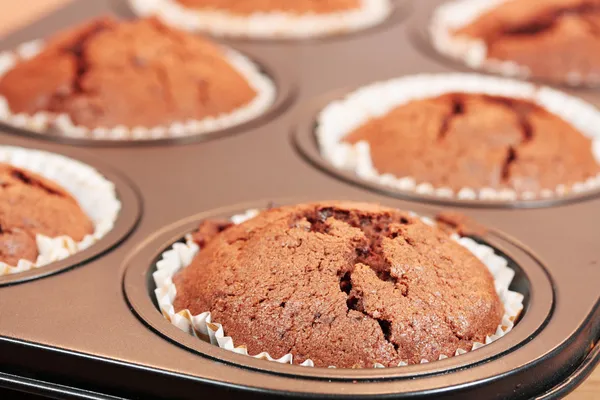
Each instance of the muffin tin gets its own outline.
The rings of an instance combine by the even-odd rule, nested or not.
[[[293,99],[296,93],[295,80],[289,74],[290,70],[286,68],[279,68],[273,69],[258,56],[245,52],[244,56],[248,57],[257,66],[259,71],[270,79],[277,92],[262,114],[233,125],[203,132],[187,132],[182,135],[162,135],[156,138],[146,137],[133,140],[104,138],[80,137],[61,134],[59,128],[51,126],[46,128],[46,132],[30,129],[26,127],[12,125],[5,120],[0,120],[0,128],[17,131],[21,134],[39,138],[49,138],[53,140],[69,144],[84,145],[90,146],[95,145],[103,146],[110,145],[126,145],[130,144],[141,145],[150,143],[159,144],[185,143],[191,141],[206,140],[211,138],[239,133],[257,126],[283,112]],[[9,55],[15,49],[8,49]],[[100,14],[92,14],[93,17]]]
[[[302,156],[310,163],[319,169],[349,183],[391,196],[436,204],[482,208],[528,208],[549,207],[588,199],[600,195],[600,188],[592,189],[577,193],[573,192],[565,195],[547,198],[539,197],[531,200],[519,199],[513,201],[494,199],[480,199],[476,200],[462,199],[456,196],[444,197],[433,194],[419,193],[415,190],[400,190],[376,181],[359,177],[355,172],[335,167],[331,162],[324,157],[319,148],[319,144],[315,132],[318,121],[319,112],[327,105],[332,102],[346,97],[353,90],[335,90],[304,104],[299,109],[299,118],[292,135],[294,145]]]
[[[552,286],[539,262],[522,252],[507,239],[493,234],[485,238],[485,244],[493,246],[495,250],[509,260],[509,267],[517,272],[510,289],[525,295],[524,310],[517,325],[521,327],[518,334],[512,335],[513,331],[506,335],[511,341],[499,340],[485,347],[487,349],[499,343],[503,346],[487,352],[471,351],[465,356],[455,357],[418,368],[389,368],[385,370],[363,369],[350,370],[346,369],[320,369],[261,362],[257,360],[239,356],[231,352],[221,352],[217,347],[194,338],[184,332],[164,324],[165,320],[162,315],[156,313],[156,297],[154,293],[155,286],[151,275],[156,269],[155,265],[161,254],[174,243],[193,231],[204,218],[227,218],[237,214],[242,214],[247,210],[263,209],[270,205],[296,204],[317,199],[293,198],[242,205],[207,212],[185,219],[172,225],[145,242],[129,262],[124,285],[126,295],[130,304],[137,314],[157,331],[171,339],[201,354],[239,365],[275,373],[316,378],[373,379],[380,376],[393,377],[400,376],[416,376],[430,372],[432,367],[436,367],[440,371],[455,369],[488,359],[495,354],[510,350],[524,340],[535,335],[537,330],[543,325],[550,312]],[[530,290],[532,278],[540,282],[540,291],[532,295]],[[518,258],[512,259],[505,254],[511,254]]]
[[[92,167],[115,186],[116,197],[121,203],[121,208],[113,227],[95,244],[66,258],[41,267],[36,267],[27,271],[4,275],[0,275],[0,287],[46,276],[66,270],[82,264],[102,254],[118,244],[133,230],[141,215],[141,203],[140,198],[134,186],[129,183],[128,179],[96,159],[92,157],[81,157],[76,150],[60,154],[79,160]],[[23,146],[28,150],[34,148]]]
[[[123,398],[191,398],[215,396],[219,398],[425,398],[558,398],[573,389],[593,368],[600,358],[596,342],[600,334],[600,304],[596,282],[600,279],[597,226],[600,222],[600,199],[597,193],[558,202],[539,202],[532,208],[435,200],[420,196],[389,196],[381,190],[323,170],[312,134],[315,114],[322,104],[362,84],[407,74],[456,71],[457,65],[423,51],[412,39],[415,24],[425,19],[439,0],[412,2],[412,11],[405,2],[396,0],[397,9],[390,21],[380,27],[360,33],[321,40],[272,42],[243,40],[224,42],[259,60],[289,91],[281,105],[267,117],[239,129],[237,135],[211,135],[210,139],[124,145],[78,142],[63,143],[54,136],[31,135],[4,127],[0,132],[0,144],[35,148],[67,155],[91,164],[116,184],[123,207],[114,232],[86,251],[35,272],[49,274],[70,267],[78,267],[40,279],[17,283],[37,276],[15,275],[0,288],[0,387],[58,398],[106,399]],[[249,208],[327,199],[372,201],[430,216],[452,208],[476,219],[491,230],[480,239],[508,257],[518,274],[512,286],[526,295],[524,313],[514,330],[497,342],[468,354],[433,363],[397,368],[365,370],[321,369],[277,364],[238,355],[201,342],[179,330],[163,318],[153,302],[151,273],[156,256],[207,217],[231,215]],[[106,12],[131,17],[125,1],[77,1],[1,41],[2,50]],[[600,92],[568,90],[600,106]]]

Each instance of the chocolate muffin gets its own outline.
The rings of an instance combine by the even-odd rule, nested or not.
[[[296,0],[292,2],[285,0],[247,0],[243,1],[229,0],[174,0],[179,4],[192,9],[215,10],[220,10],[239,15],[249,15],[257,13],[264,13],[281,12],[297,14],[327,14],[344,11],[353,10],[358,10],[361,6],[361,0]]]
[[[34,114],[40,112],[67,114],[76,125],[91,129],[99,127],[112,128],[120,126],[127,128],[165,126],[178,122],[196,121],[228,114],[250,103],[258,95],[246,79],[229,61],[222,47],[206,39],[188,34],[166,26],[153,18],[131,21],[119,21],[108,17],[94,20],[59,34],[48,40],[42,51],[31,59],[22,60],[0,78],[0,95],[5,97],[12,113]]]
[[[187,309],[194,315],[210,310],[213,320],[223,325],[225,334],[232,337],[236,345],[246,345],[251,355],[266,351],[275,359],[291,352],[296,364],[310,359],[319,367],[373,367],[375,363],[396,367],[401,362],[418,363],[422,360],[435,361],[442,355],[453,356],[458,349],[470,350],[474,342],[485,342],[486,336],[494,334],[501,321],[504,311],[489,271],[475,256],[439,229],[426,224],[412,214],[371,204],[331,202],[290,206],[268,210],[239,225],[205,222],[195,238],[203,247],[189,266],[176,274],[173,280],[178,291],[173,305],[176,311]]]
[[[24,259],[35,263],[38,253],[35,235],[41,234],[51,238],[66,235],[80,242],[87,234],[91,234],[94,228],[92,223],[88,217],[82,210],[76,200],[60,186],[32,172],[5,164],[0,164],[0,261],[12,266],[16,266],[19,260]]]
[[[418,184],[425,182],[437,187],[452,188],[455,192],[465,188],[490,188],[497,191],[508,189],[519,193],[538,193],[545,189],[553,189],[560,185],[569,186],[596,176],[600,171],[600,166],[592,153],[592,142],[571,125],[538,105],[528,100],[480,94],[450,93],[437,97],[411,101],[396,107],[383,116],[372,119],[348,134],[342,140],[353,145],[363,141],[369,144],[371,157],[375,169],[382,174],[391,174],[397,177],[413,177]]]
[[[591,80],[600,81],[600,0],[508,0],[480,15],[469,23],[454,31],[454,36],[483,42],[487,50],[485,55],[487,59],[513,63],[524,68],[534,77],[556,81],[569,81],[576,84],[583,80]]]

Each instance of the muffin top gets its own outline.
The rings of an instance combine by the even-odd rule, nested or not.
[[[50,38],[41,53],[30,59],[21,61],[0,79],[0,94],[6,98],[12,112],[30,114],[42,111],[68,114],[75,124],[91,128],[124,126],[132,128],[138,126],[146,127],[161,126],[192,119],[198,120],[231,112],[251,102],[257,94],[246,80],[229,62],[222,48],[209,40],[170,28],[153,18],[123,22],[107,17],[94,20]]]
[[[173,277],[178,292],[174,302],[176,312],[188,308],[194,315],[211,310],[213,320],[223,325],[225,334],[232,337],[236,345],[246,345],[251,355],[266,351],[275,359],[291,352],[296,364],[311,359],[319,367],[372,367],[376,363],[395,367],[401,362],[418,363],[423,359],[434,361],[442,355],[452,356],[459,349],[470,350],[474,341],[484,342],[486,336],[494,333],[500,323],[504,310],[495,290],[493,278],[487,268],[471,253],[438,228],[430,227],[409,213],[370,204],[333,202],[290,206],[268,210],[239,225],[230,225],[223,222],[203,222],[195,239],[204,246],[191,264]]]
[[[175,0],[185,7],[199,9],[210,9],[229,12],[233,14],[246,15],[257,13],[282,12],[297,14],[326,14],[357,9],[361,7],[361,0],[297,0],[293,1],[285,0],[246,0],[242,1],[236,0]]]
[[[388,173],[398,177],[412,177],[419,183],[429,183],[436,187],[447,187],[457,191],[463,188],[474,188],[511,189],[518,193],[530,192],[537,193],[544,189],[554,189],[559,185],[570,185],[587,180],[600,172],[600,168],[593,154],[591,141],[565,121],[541,107],[527,100],[478,94],[450,93],[438,97],[412,101],[397,107],[384,116],[369,121],[346,136],[343,141],[353,144],[362,141],[368,142],[374,167],[382,174]]]
[[[487,57],[504,61],[511,61],[529,68],[534,76],[550,79],[565,79],[569,74],[588,75],[600,74],[600,0],[509,0],[483,14],[472,22],[457,30],[456,34],[483,40],[487,46]]]
[[[88,234],[93,233],[93,225],[88,217],[82,210],[75,199],[60,186],[32,172],[5,164],[0,164],[0,261],[13,266],[17,265],[20,258],[35,262],[38,254],[35,236],[41,234],[52,238],[64,235],[68,236],[76,241],[80,241]]]

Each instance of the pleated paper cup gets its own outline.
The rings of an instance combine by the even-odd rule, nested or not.
[[[191,235],[187,235],[184,241],[176,243],[161,255],[160,259],[156,264],[156,270],[153,275],[156,286],[155,294],[158,305],[163,316],[174,325],[185,332],[221,348],[245,355],[249,355],[247,349],[244,345],[236,345],[231,337],[227,336],[222,325],[212,319],[210,309],[194,316],[188,309],[175,312],[173,304],[177,294],[177,290],[173,280],[174,275],[191,264],[195,256],[201,249],[192,239]],[[486,337],[484,343],[474,343],[470,351],[478,349],[499,339],[511,331],[523,308],[524,295],[508,289],[516,272],[510,268],[506,259],[495,253],[493,248],[479,243],[469,238],[452,234],[451,238],[467,249],[473,254],[488,268],[494,279],[496,292],[503,304],[505,312],[499,325],[494,333]],[[268,352],[264,351],[251,357],[287,364],[293,364],[294,354],[287,354],[280,358],[276,359],[270,356]],[[233,216],[231,220],[234,224],[239,224],[254,217],[259,214],[259,210],[249,210],[245,213]],[[429,225],[435,225],[435,221],[421,216],[421,220]],[[313,361],[309,359],[299,365],[314,367]],[[461,355],[469,352],[462,349],[457,349],[455,356]],[[373,368],[384,368],[383,364],[375,363]],[[399,366],[406,366],[408,362],[400,362]],[[442,355],[439,359],[449,358]],[[420,362],[427,363],[427,359]]]
[[[212,117],[207,117],[203,119],[189,119],[158,126],[141,126],[129,127],[124,125],[112,126],[103,126],[92,128],[75,124],[69,115],[65,113],[53,113],[45,111],[41,111],[32,115],[13,112],[7,99],[0,95],[0,122],[18,128],[44,134],[81,139],[125,141],[148,140],[179,138],[210,133],[234,127],[252,120],[262,115],[274,104],[276,96],[276,88],[274,82],[252,60],[231,48],[223,47],[224,56],[239,74],[244,77],[250,86],[256,93],[255,97],[247,104],[235,110]],[[0,78],[16,66],[22,60],[32,59],[44,49],[44,40],[37,40],[20,45],[16,50],[0,53]]]
[[[130,5],[136,14],[143,17],[152,15],[157,16],[166,24],[192,32],[206,32],[216,36],[243,37],[269,39],[286,38],[297,39],[327,36],[362,30],[381,23],[390,15],[392,8],[390,0],[360,0],[360,8],[324,14],[311,13],[301,14],[280,11],[266,12],[257,12],[246,16],[232,13],[223,10],[206,8],[202,9],[186,8],[175,0],[129,0]]]
[[[437,187],[429,182],[419,181],[411,176],[397,176],[377,171],[373,164],[369,143],[363,140],[352,145],[343,141],[344,137],[372,119],[384,116],[397,107],[413,101],[436,97],[450,93],[467,93],[492,95],[531,101],[567,122],[592,141],[592,150],[595,158],[600,165],[600,112],[593,106],[577,98],[556,90],[510,79],[473,74],[424,74],[403,77],[375,83],[358,89],[339,101],[332,102],[320,112],[317,122],[316,135],[322,156],[336,168],[354,173],[360,178],[380,184],[402,192],[412,192],[425,195],[466,200],[505,201],[544,199],[561,197],[569,194],[590,191],[600,187],[600,174],[570,185],[560,184],[555,187],[542,188],[539,192],[518,192],[509,188],[500,190],[487,187],[464,187],[457,190],[447,187]]]
[[[94,227],[93,233],[87,235],[79,242],[68,236],[50,237],[40,234],[36,235],[36,242],[39,255],[34,262],[22,259],[15,265],[9,265],[0,261],[0,276],[22,272],[42,267],[56,261],[62,260],[78,252],[86,249],[102,238],[112,230],[122,205],[117,197],[115,186],[92,167],[64,156],[43,151],[9,146],[0,146],[0,163],[4,163],[36,173],[60,185],[76,199],[82,209],[92,222]]]

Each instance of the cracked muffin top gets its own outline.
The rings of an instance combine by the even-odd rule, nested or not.
[[[0,261],[15,267],[20,259],[25,259],[35,263],[38,255],[37,245],[35,240],[36,234],[41,234],[52,238],[64,235],[68,236],[79,242],[88,234],[93,233],[93,225],[88,216],[84,213],[75,199],[60,186],[32,172],[5,164],[0,164]]]
[[[530,192],[537,193],[544,189],[554,189],[559,185],[571,185],[595,176],[600,172],[600,168],[592,152],[592,142],[572,126],[554,114],[527,100],[478,94],[451,93],[437,97],[413,101],[399,106],[383,116],[369,121],[345,137],[344,141],[353,144],[362,141],[368,142],[374,167],[382,174],[389,173],[399,177],[412,177],[419,183],[429,183],[436,187],[447,187],[457,191],[463,188],[474,188],[511,189],[518,193]]]
[[[485,41],[487,48],[487,57],[495,60],[511,61],[528,68],[534,76],[552,80],[563,80],[570,77],[600,76],[600,0],[509,0],[482,15],[469,24],[459,29],[454,33]]]
[[[177,2],[186,7],[194,9],[211,9],[228,12],[233,14],[246,15],[257,13],[282,12],[298,14],[326,14],[351,10],[360,8],[361,4],[361,0],[297,0],[293,1],[285,0],[247,0],[243,1],[235,0],[176,0]]]
[[[226,335],[232,337],[236,345],[246,345],[251,355],[266,351],[275,359],[291,352],[297,364],[311,358],[317,367],[371,367],[376,363],[392,367],[402,362],[418,363],[423,359],[434,361],[442,355],[451,356],[459,349],[470,350],[474,341],[484,342],[486,335],[494,334],[505,311],[495,291],[493,278],[487,268],[471,253],[438,228],[431,227],[408,213],[371,204],[331,202],[290,206],[264,211],[256,217],[239,225],[219,221],[203,222],[194,238],[203,247],[191,264],[173,277],[178,292],[174,302],[176,312],[188,308],[194,315],[210,310],[214,321],[222,324]]]
[[[124,126],[132,128],[139,126],[145,127],[162,126],[193,119],[198,120],[231,112],[251,102],[257,94],[243,76],[229,63],[222,48],[209,40],[170,28],[153,18],[123,22],[108,17],[97,19],[59,34],[49,39],[41,53],[29,60],[23,60],[0,79],[0,94],[6,98],[12,112],[30,114],[42,111],[68,114],[75,124],[91,128]]]

